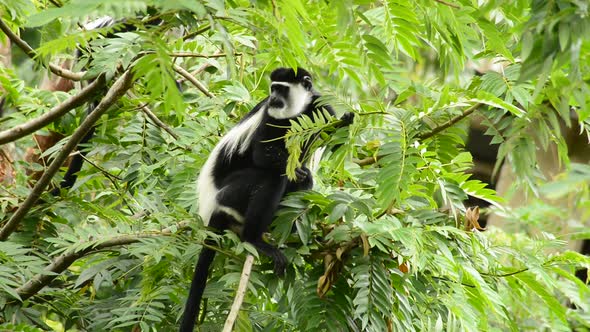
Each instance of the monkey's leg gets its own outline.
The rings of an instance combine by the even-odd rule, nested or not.
[[[236,172],[225,181],[227,185],[219,192],[218,197],[220,205],[233,208],[243,216],[242,232],[241,236],[242,240],[253,244],[259,251],[273,259],[275,265],[274,270],[279,276],[283,275],[287,262],[286,258],[279,249],[263,241],[262,234],[267,231],[283,197],[287,186],[287,178],[268,170],[252,168]]]
[[[265,242],[262,237],[263,233],[267,231],[270,225],[284,195],[287,184],[287,179],[283,176],[268,176],[267,181],[259,182],[256,189],[251,193],[249,205],[245,217],[245,225],[242,232],[242,239],[253,244],[260,251],[273,259],[274,263],[274,271],[279,277],[283,276],[287,264],[287,260],[283,253],[277,248]]]

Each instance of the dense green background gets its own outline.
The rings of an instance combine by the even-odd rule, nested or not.
[[[6,102],[1,131],[34,119],[77,92],[49,92],[36,88],[48,64],[70,59],[78,47],[83,58],[72,71],[88,70],[86,78],[105,73],[108,87],[128,68],[135,74],[132,87],[98,122],[84,167],[74,188],[55,197],[45,193],[0,246],[0,329],[72,331],[171,331],[177,326],[196,260],[206,232],[197,216],[195,181],[202,165],[218,139],[268,92],[268,73],[278,66],[301,66],[314,73],[316,86],[339,113],[356,112],[355,124],[323,136],[329,147],[318,170],[314,190],[287,197],[269,240],[281,244],[291,263],[285,279],[276,279],[266,256],[257,261],[235,330],[241,331],[586,331],[590,329],[590,289],[574,276],[576,267],[590,266],[590,258],[564,249],[569,238],[590,238],[588,227],[565,237],[490,229],[484,232],[465,230],[466,212],[463,202],[468,195],[492,202],[495,209],[517,224],[554,224],[552,213],[566,214],[541,198],[523,210],[507,208],[495,193],[468,175],[472,157],[464,149],[469,114],[478,115],[500,149],[499,160],[510,160],[516,181],[531,197],[544,192],[569,195],[583,208],[588,207],[589,165],[570,165],[561,126],[569,126],[587,136],[590,128],[590,9],[586,0],[394,1],[233,0],[190,1],[0,0],[1,19],[35,48],[37,56],[34,62],[13,46],[13,66],[0,68]],[[219,252],[205,295],[207,312],[200,331],[219,331],[232,302],[245,254],[256,250],[230,233],[218,238]],[[15,180],[0,186],[0,223],[3,227],[30,193],[35,182],[28,178],[25,168],[44,169],[19,159],[35,144],[31,135],[2,147],[13,152]],[[536,154],[551,144],[555,144],[566,173],[549,184],[539,171]],[[71,135],[83,120],[86,107],[80,107],[41,129]],[[105,15],[126,20],[136,31],[115,33],[122,24],[90,31],[80,28],[87,22]],[[328,126],[323,118],[295,127],[288,144],[295,154],[300,140]],[[58,276],[42,283],[39,291],[27,292],[27,282],[44,275]],[[145,114],[144,105],[173,130],[174,138]],[[68,136],[44,154],[55,157],[68,140]],[[175,65],[193,74],[200,89],[186,79]],[[501,64],[501,71],[486,70],[492,63]],[[153,17],[163,20],[158,26],[147,24]],[[57,186],[64,169],[52,179]]]

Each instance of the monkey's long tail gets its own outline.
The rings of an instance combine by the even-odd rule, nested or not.
[[[186,304],[184,313],[179,331],[180,332],[192,332],[194,327],[199,310],[201,300],[206,284],[209,268],[216,254],[215,250],[203,247],[196,265],[194,274]]]

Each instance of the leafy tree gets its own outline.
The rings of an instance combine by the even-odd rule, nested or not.
[[[0,68],[5,114],[0,120],[3,157],[16,161],[4,169],[15,176],[1,185],[0,207],[0,327],[8,330],[103,331],[174,330],[181,314],[192,271],[207,231],[197,216],[195,181],[201,167],[218,139],[267,93],[269,71],[279,66],[301,66],[315,73],[315,85],[338,112],[356,112],[355,124],[335,130],[334,120],[320,116],[300,121],[285,138],[293,156],[301,152],[298,147],[317,132],[328,147],[320,164],[314,190],[288,196],[277,216],[269,239],[282,246],[291,263],[285,279],[276,279],[267,258],[261,256],[250,277],[249,288],[234,328],[239,331],[373,331],[588,330],[590,323],[589,281],[575,278],[576,267],[590,267],[590,258],[564,249],[564,242],[547,233],[537,237],[494,229],[478,232],[474,211],[463,206],[468,196],[490,201],[497,212],[518,218],[486,184],[470,178],[471,156],[465,149],[467,118],[477,114],[499,148],[499,160],[510,160],[519,184],[533,195],[543,190],[558,191],[588,202],[590,167],[569,163],[567,146],[560,130],[563,123],[590,137],[590,12],[586,2],[577,0],[457,1],[370,1],[238,0],[172,1],[0,0],[2,42],[12,41],[13,65]],[[231,306],[246,252],[257,254],[251,246],[230,233],[215,237],[219,252],[205,294],[207,304],[200,331],[219,331]],[[65,174],[63,165],[87,131],[95,127],[95,137],[82,146],[85,162],[73,187],[51,194]],[[548,184],[538,170],[536,153],[554,143],[567,170],[559,181]],[[31,133],[48,134],[51,130],[66,136],[42,154],[41,163],[29,163],[21,157],[37,145]],[[48,91],[37,87],[42,75],[50,72],[80,83],[70,92]],[[474,63],[501,63],[503,69],[478,75],[469,68]],[[83,24],[108,14],[116,23],[89,30]],[[76,64],[69,71],[59,67],[77,54]],[[547,218],[532,206],[528,220]],[[42,170],[45,175],[35,179],[31,172]],[[85,104],[97,106],[88,116]],[[590,238],[586,229],[575,236]]]

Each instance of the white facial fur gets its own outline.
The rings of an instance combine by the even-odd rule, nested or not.
[[[302,84],[296,84],[285,82],[273,82],[272,85],[281,85],[289,87],[289,93],[288,100],[284,101],[286,102],[285,106],[281,108],[271,107],[269,106],[267,109],[269,115],[276,119],[285,119],[295,117],[303,112],[308,105],[311,101],[312,96],[312,92],[305,89]]]

